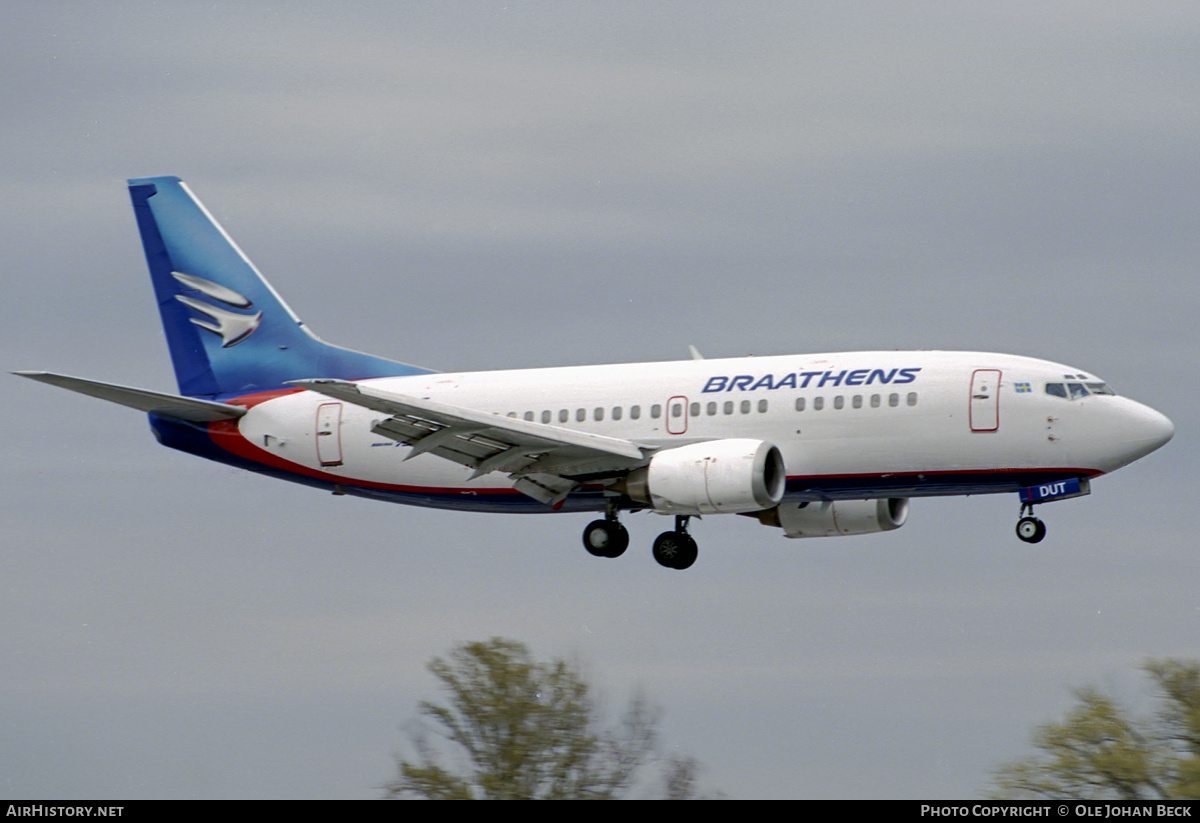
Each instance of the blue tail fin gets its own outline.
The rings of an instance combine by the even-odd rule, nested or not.
[[[181,394],[192,396],[227,394],[277,388],[292,380],[315,378],[353,379],[422,373],[427,370],[330,345],[313,336],[182,181],[175,177],[153,177],[129,180],[130,193]]]

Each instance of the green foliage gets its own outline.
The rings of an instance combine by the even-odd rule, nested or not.
[[[1001,767],[996,774],[994,797],[1036,799],[1200,799],[1200,663],[1174,660],[1147,662],[1143,667],[1154,685],[1160,705],[1155,717],[1135,719],[1108,697],[1091,688],[1076,691],[1078,702],[1063,722],[1043,725],[1035,732],[1034,743],[1040,754]]]
[[[412,736],[417,761],[398,760],[398,777],[385,787],[388,798],[466,799],[614,799],[628,795],[640,770],[651,759],[656,737],[657,714],[640,699],[634,699],[614,730],[600,730],[589,686],[566,661],[536,662],[525,645],[512,640],[494,638],[486,642],[465,643],[452,649],[447,659],[435,658],[428,667],[448,696],[447,705],[422,701],[419,713],[436,727],[443,745],[436,745],[421,731]],[[689,797],[695,792],[696,763],[688,758],[670,762],[663,786],[668,797]],[[459,764],[457,772],[442,764],[446,747]]]

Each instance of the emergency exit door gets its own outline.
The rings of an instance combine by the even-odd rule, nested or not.
[[[342,403],[323,403],[318,407],[316,425],[316,445],[319,464],[323,467],[339,466],[343,463],[340,439],[340,430],[342,411]]]
[[[969,410],[970,427],[973,432],[993,432],[998,430],[999,422],[999,390],[1001,374],[1000,370],[980,369],[973,372],[971,383]]]

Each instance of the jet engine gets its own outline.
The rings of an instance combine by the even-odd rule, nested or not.
[[[906,521],[908,510],[908,498],[890,498],[886,499],[788,502],[757,515],[763,524],[782,528],[786,537],[793,538],[867,534],[897,529]]]
[[[622,489],[634,500],[651,505],[655,511],[668,514],[687,515],[752,512],[772,508],[782,500],[786,481],[784,461],[778,448],[765,441],[750,439],[723,439],[666,449],[655,454],[647,467],[631,472]]]

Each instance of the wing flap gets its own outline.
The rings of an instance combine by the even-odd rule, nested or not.
[[[533,473],[518,477],[514,485],[517,490],[541,502],[553,505],[564,499],[581,484],[556,475],[543,473]]]

